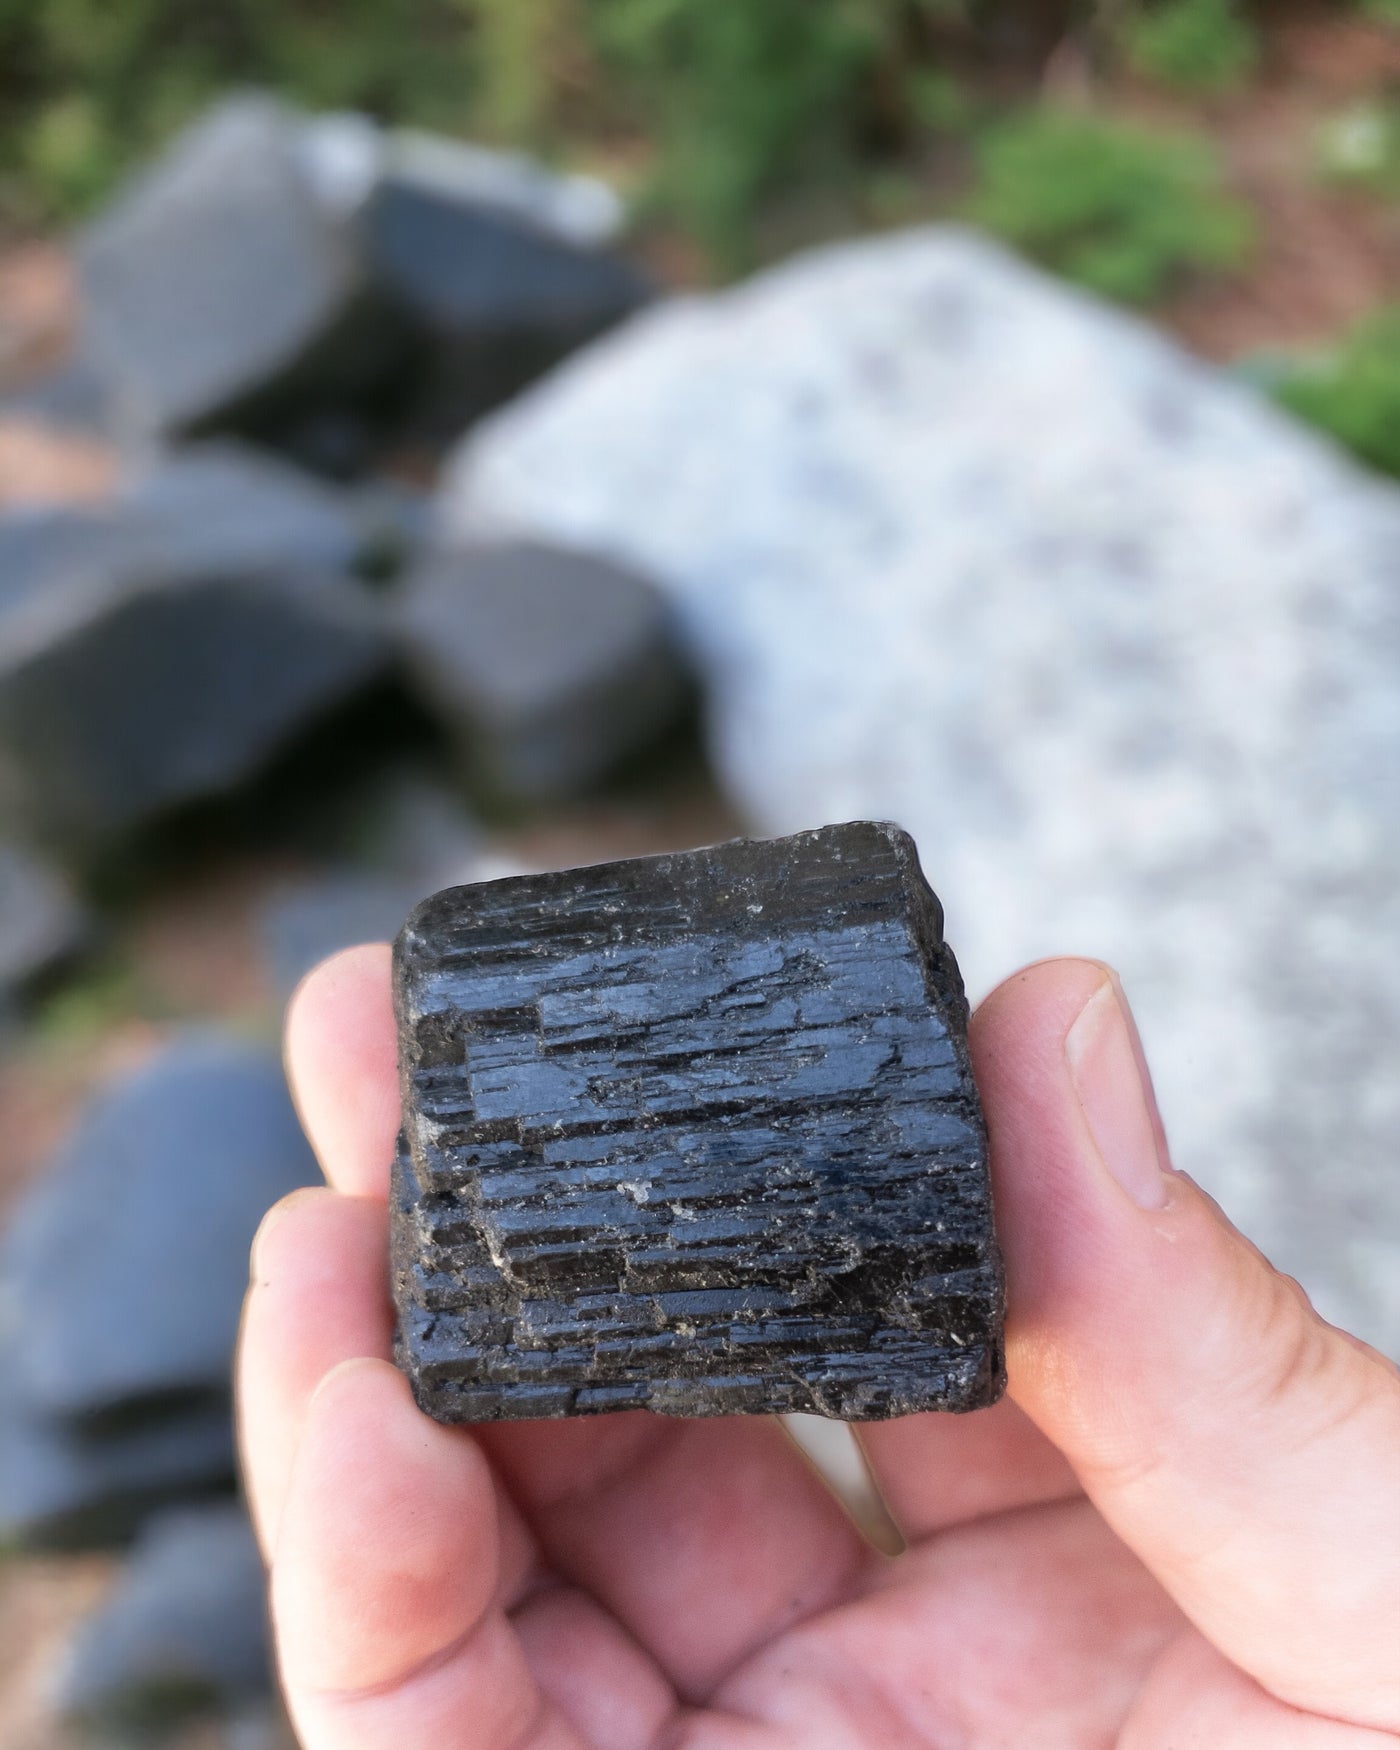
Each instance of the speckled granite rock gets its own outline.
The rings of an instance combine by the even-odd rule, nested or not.
[[[671,594],[710,703],[711,741],[728,788],[762,831],[857,815],[892,815],[937,853],[939,891],[958,923],[959,958],[974,990],[1047,952],[1089,952],[1117,961],[1141,1022],[1176,1157],[1335,1318],[1400,1354],[1400,1075],[1400,807],[1400,494],[1143,324],[1052,281],[972,234],[934,228],[819,250],[718,297],[683,300],[590,349],[482,430],[461,452],[442,502],[455,536],[522,535],[591,547],[639,567]]]
[[[425,1410],[445,1421],[585,1414],[643,1406],[679,1415],[801,1411],[858,1419],[991,1403],[1003,1386],[1001,1270],[992,1229],[984,1127],[966,1054],[963,987],[911,840],[895,826],[859,823],[794,836],[450,889],[415,910],[395,948],[406,1137],[395,1172],[392,1254],[401,1361]]]

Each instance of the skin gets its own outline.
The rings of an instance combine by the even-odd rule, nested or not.
[[[1400,1376],[1385,1358],[1324,1323],[1188,1178],[1170,1171],[1132,1019],[1114,975],[1096,962],[1058,959],[1031,967],[995,990],[973,1018],[971,1050],[991,1132],[996,1201],[1009,1282],[1009,1398],[970,1417],[918,1416],[861,1431],[869,1463],[909,1547],[896,1559],[871,1551],[774,1423],[758,1418],[677,1423],[645,1414],[449,1430],[421,1416],[392,1365],[385,1262],[387,1177],[398,1111],[387,948],[347,950],[311,974],[289,1011],[287,1053],[297,1101],[329,1183],[277,1205],[257,1238],[239,1364],[246,1486],[266,1554],[283,1684],[305,1750],[1089,1750],[1377,1750],[1400,1743]]]

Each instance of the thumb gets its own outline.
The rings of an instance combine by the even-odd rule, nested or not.
[[[1267,1690],[1294,1706],[1358,1724],[1400,1730],[1400,1379],[1387,1361],[1318,1318],[1295,1283],[1277,1273],[1192,1182],[1170,1169],[1136,1032],[1116,977],[1093,961],[1042,962],[1006,982],[981,1006],[972,1028],[974,1066],[987,1111],[1010,1298],[1008,1354],[1012,1396],[1066,1455],[1098,1508],[1208,1639]]]

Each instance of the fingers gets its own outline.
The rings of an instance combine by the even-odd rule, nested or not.
[[[494,1493],[488,1465],[473,1439],[431,1423],[415,1409],[403,1378],[384,1361],[362,1360],[345,1363],[322,1382],[306,1411],[273,1565],[272,1600],[284,1685],[295,1725],[307,1750],[400,1750],[403,1745],[452,1745],[454,1750],[573,1750],[582,1743],[537,1689],[515,1634],[496,1602],[499,1576]]]
[[[1011,1295],[1008,1351],[1012,1396],[1068,1458],[1097,1507],[1212,1642],[1272,1694],[1293,1706],[1368,1727],[1400,1729],[1400,1382],[1389,1364],[1318,1320],[1294,1284],[1277,1275],[1192,1183],[1164,1169],[1161,1138],[1130,1018],[1115,980],[1098,964],[1063,960],[1032,967],[995,991],[973,1021],[973,1059],[991,1130],[996,1198]]]
[[[255,1242],[237,1361],[240,1439],[245,1487],[265,1554],[272,1549],[307,1406],[319,1382],[339,1363],[358,1357],[389,1358],[392,1322],[387,1281],[387,1215],[382,1205],[313,1188],[284,1199],[264,1219]]]
[[[1066,1459],[1016,1404],[1006,1399],[989,1409],[965,1415],[924,1414],[860,1426],[857,1433],[881,1493],[899,1529],[910,1542],[987,1515],[1073,1497],[1080,1493],[1080,1485]]]
[[[395,1027],[390,996],[390,948],[385,943],[343,950],[319,966],[302,981],[289,1006],[285,1032],[285,1054],[288,1078],[301,1120],[330,1185],[352,1195],[386,1199],[399,1117]]]

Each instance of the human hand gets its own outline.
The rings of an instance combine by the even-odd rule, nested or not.
[[[1386,1359],[1322,1322],[1190,1181],[1158,1166],[1163,1145],[1132,1024],[1115,980],[1096,962],[1047,961],[1013,977],[983,1003],[972,1024],[973,1062],[987,1113],[1009,1294],[1009,1400],[967,1417],[920,1415],[859,1430],[873,1472],[910,1547],[895,1560],[871,1552],[774,1422],[759,1417],[678,1422],[644,1413],[450,1430],[422,1417],[390,1362],[385,1199],[398,1110],[387,949],[337,955],[303,985],[288,1020],[288,1063],[297,1101],[332,1188],[298,1193],[272,1211],[257,1238],[239,1365],[243,1448],[250,1501],[270,1566],[282,1679],[305,1750],[1035,1750],[1355,1750],[1400,1743],[1400,1377]]]

